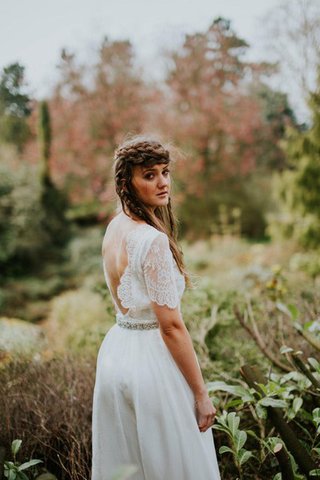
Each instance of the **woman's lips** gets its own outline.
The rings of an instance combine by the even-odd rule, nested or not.
[[[168,195],[168,192],[164,192],[157,194],[157,196],[163,196]]]

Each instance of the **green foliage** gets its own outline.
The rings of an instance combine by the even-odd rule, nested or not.
[[[178,216],[180,220],[182,233],[187,232],[190,238],[202,236],[203,238],[207,238],[214,234],[224,235],[225,234],[237,235],[241,234],[247,237],[256,238],[262,238],[265,236],[266,222],[266,216],[269,209],[269,194],[270,182],[267,176],[261,176],[259,173],[248,176],[244,179],[238,176],[221,181],[216,185],[210,187],[207,193],[203,196],[188,194],[179,207],[179,212]]]
[[[10,480],[29,480],[29,478],[26,474],[25,471],[38,464],[42,462],[42,460],[32,459],[22,464],[16,461],[16,456],[21,446],[22,440],[18,439],[12,441],[11,447],[11,451],[14,459],[14,461],[4,461],[4,476]]]
[[[51,132],[49,108],[47,102],[44,101],[40,103],[39,124],[39,133],[38,133],[41,150],[40,167],[40,175],[39,181],[41,186],[40,205],[45,214],[42,224],[42,228],[47,231],[52,242],[58,248],[64,245],[70,237],[70,226],[65,214],[68,206],[68,199],[66,193],[62,190],[57,189],[52,180],[50,172],[49,163],[51,144]]]
[[[265,125],[256,134],[259,140],[260,150],[257,160],[257,165],[260,170],[266,172],[283,170],[287,165],[287,161],[285,153],[281,148],[279,143],[284,136],[287,124],[294,125],[298,125],[294,113],[289,104],[287,94],[274,90],[262,83],[252,88],[254,94],[258,99],[262,110],[261,114]],[[271,137],[274,141],[269,141]]]
[[[24,83],[24,67],[18,63],[15,63],[3,68],[0,78],[0,142],[8,143],[16,146],[20,152],[30,136],[30,131],[26,119],[31,114],[30,102],[30,98],[27,94],[23,93]]]
[[[225,410],[217,419],[217,423],[212,427],[216,430],[226,433],[230,442],[231,447],[225,446],[220,447],[219,452],[221,454],[228,453],[232,454],[241,479],[242,477],[242,468],[245,463],[253,456],[252,452],[245,449],[244,446],[247,440],[247,435],[246,431],[239,429],[240,417],[234,412],[227,413]]]
[[[46,331],[52,350],[75,352],[81,353],[84,349],[88,352],[96,352],[98,347],[106,333],[114,324],[115,320],[112,300],[107,293],[105,299],[99,294],[85,288],[78,289],[80,290],[69,291],[58,296],[52,301],[52,306],[46,327]]]
[[[290,265],[293,271],[302,271],[315,280],[320,274],[320,256],[318,250],[314,250],[312,251],[296,252],[290,260]]]
[[[281,202],[280,213],[271,219],[271,234],[277,229],[285,236],[294,236],[302,246],[310,248],[317,248],[320,240],[320,174],[320,67],[316,91],[310,93],[309,105],[312,116],[312,125],[308,130],[288,128],[283,146],[289,160],[290,168],[281,175],[275,178],[275,195]]]
[[[51,181],[46,181],[41,185],[40,198],[40,202],[41,208],[44,213],[44,217],[42,221],[42,228],[47,234],[50,239],[50,241],[54,247],[60,248],[65,245],[70,238],[70,224],[65,215],[65,212],[68,206],[68,198],[64,191],[57,189]]]
[[[18,63],[14,63],[4,68],[1,74],[0,85],[0,106],[1,112],[13,114],[19,117],[26,117],[31,113],[29,96],[21,92],[24,85],[24,67]]]
[[[49,163],[50,154],[51,146],[51,124],[48,103],[45,101],[41,101],[39,107],[39,125],[38,129],[39,131],[38,135],[39,139],[41,155],[40,157],[41,167],[41,181],[43,184],[46,180],[48,182],[50,178]]]
[[[310,455],[317,461],[320,450],[318,391],[307,376],[293,366],[289,359],[299,350],[305,351],[303,361],[316,379],[320,379],[319,353],[307,343],[294,326],[300,324],[304,332],[318,338],[320,331],[318,317],[320,298],[316,287],[307,274],[295,269],[292,276],[284,263],[291,264],[291,247],[268,244],[250,244],[236,238],[229,241],[217,237],[212,243],[200,242],[185,249],[187,263],[193,272],[200,261],[204,264],[205,278],[197,277],[197,288],[186,291],[182,303],[182,313],[193,340],[210,395],[218,411],[217,424],[226,429],[214,429],[217,450],[222,447],[219,460],[222,476],[225,480],[234,480],[240,473],[245,480],[270,480],[280,471],[271,447],[280,441],[268,415],[270,408],[278,408]],[[103,279],[101,264],[101,227],[78,229],[66,252],[67,265],[76,281],[82,283],[82,287],[73,289],[58,295],[53,286],[39,285],[33,277],[29,286],[34,298],[52,293],[55,297],[50,303],[50,313],[45,325],[54,357],[50,363],[38,354],[33,362],[27,361],[22,370],[15,370],[9,364],[0,371],[0,404],[6,405],[0,415],[15,418],[16,437],[23,427],[31,456],[35,444],[46,450],[37,450],[43,459],[53,459],[58,450],[61,461],[54,471],[57,475],[62,469],[70,471],[70,479],[88,478],[90,430],[90,411],[94,374],[94,358],[103,337],[114,322],[114,309]],[[250,314],[256,319],[256,326],[266,346],[290,368],[287,373],[274,366],[237,322],[233,308],[235,304],[246,311],[246,321],[250,324]],[[269,381],[260,385],[263,395],[248,387],[239,376],[239,366],[246,362],[260,366]],[[75,359],[58,360],[56,349],[73,354]],[[5,445],[13,432],[0,433],[0,443]],[[218,420],[225,412],[232,415],[224,420],[224,427]],[[257,273],[253,280],[247,281],[248,271]],[[295,466],[295,480],[304,478]],[[238,417],[241,422],[234,429],[232,419]],[[30,404],[37,415],[30,420]],[[6,385],[10,385],[10,397],[6,398]],[[83,360],[88,352],[92,359],[88,362]],[[55,266],[63,271],[66,264]]]
[[[19,271],[19,261],[21,261],[20,269],[22,270],[29,262],[38,261],[40,252],[50,244],[50,239],[46,231],[41,227],[45,217],[45,212],[41,209],[40,202],[40,198],[41,192],[39,183],[35,174],[35,168],[20,163],[19,167],[13,168],[14,164],[12,157],[9,162],[5,157],[6,152],[1,148],[0,155],[0,240],[1,245],[0,256],[0,267],[9,269],[12,264],[11,270]]]
[[[51,185],[44,190],[39,181],[36,167],[22,163],[9,148],[0,148],[0,241],[1,245],[0,256],[0,264],[2,271],[8,274],[21,273],[32,265],[39,265],[39,258],[47,258],[64,245],[68,239],[70,234],[68,223],[64,216],[67,201],[64,194]]]

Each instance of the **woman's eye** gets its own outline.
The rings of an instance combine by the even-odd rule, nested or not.
[[[149,180],[152,180],[154,177],[154,173],[149,173],[147,174],[142,178]],[[161,173],[165,176],[169,176],[168,175],[170,172],[170,170],[165,170]]]

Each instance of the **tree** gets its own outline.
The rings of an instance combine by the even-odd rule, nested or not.
[[[49,163],[51,148],[51,123],[48,103],[45,100],[39,103],[39,116],[38,133],[40,149],[40,173],[39,177],[40,191],[40,206],[44,213],[41,223],[43,229],[49,237],[53,246],[60,247],[64,245],[70,237],[69,223],[65,215],[68,204],[68,199],[66,194],[63,190],[57,188],[51,178]]]
[[[294,112],[291,107],[288,100],[287,94],[272,89],[266,84],[260,83],[252,89],[252,94],[258,101],[261,107],[261,116],[262,122],[261,127],[256,134],[256,141],[259,151],[257,155],[257,168],[262,173],[267,174],[274,171],[282,171],[289,166],[286,154],[280,144],[284,137],[287,128],[291,126],[297,129],[298,125]]]
[[[265,63],[249,63],[242,58],[249,47],[246,41],[238,37],[231,27],[230,21],[222,18],[216,18],[206,31],[186,36],[182,48],[171,53],[169,58],[171,62],[167,78],[167,85],[169,89],[169,103],[172,107],[168,121],[168,129],[176,142],[189,152],[189,159],[185,161],[179,177],[180,189],[186,192],[186,201],[183,207],[182,218],[187,218],[183,213],[193,212],[193,226],[204,233],[210,233],[212,223],[219,214],[219,204],[226,204],[231,209],[237,206],[241,195],[246,211],[251,208],[243,181],[255,170],[257,157],[260,152],[260,147],[257,141],[257,134],[263,125],[260,103],[250,91],[250,85],[257,82],[264,74],[271,74],[273,67]],[[252,221],[247,223],[246,233],[257,232],[258,220],[255,212],[251,214]],[[260,217],[260,234],[265,226]]]
[[[51,104],[53,122],[52,173],[59,183],[64,183],[70,192],[70,197],[74,204],[100,200],[104,202],[111,197],[110,183],[112,171],[111,167],[114,149],[121,140],[125,133],[140,133],[143,127],[149,92],[135,63],[135,55],[131,43],[125,40],[115,41],[104,38],[99,46],[91,63],[79,64],[74,54],[63,51],[59,68],[62,76],[56,87]]]
[[[30,98],[24,91],[24,67],[18,63],[14,63],[4,68],[1,74],[0,83],[0,142],[16,145],[19,151],[21,152],[30,135],[30,130],[27,123],[27,119],[31,112],[31,102]]]
[[[282,143],[290,164],[290,169],[284,172],[277,183],[277,193],[282,202],[282,208],[278,219],[273,219],[272,232],[278,225],[285,234],[294,236],[303,246],[313,248],[318,247],[320,239],[320,125],[320,67],[318,73],[317,89],[309,94],[309,105],[312,121],[311,127],[307,130],[290,128],[287,129],[286,140]],[[287,215],[283,217],[283,210]]]
[[[38,132],[40,147],[40,160],[41,164],[40,173],[40,180],[42,184],[46,183],[50,183],[50,176],[49,161],[51,150],[51,124],[48,103],[45,101],[41,101],[39,107],[39,121]]]

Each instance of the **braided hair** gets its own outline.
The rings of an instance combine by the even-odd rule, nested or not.
[[[157,206],[152,213],[139,198],[135,189],[132,184],[133,167],[137,165],[145,167],[151,167],[157,164],[167,164],[171,161],[169,152],[166,147],[156,140],[148,137],[136,136],[124,142],[116,149],[114,159],[114,175],[116,192],[121,202],[123,212],[130,217],[130,215],[137,217],[160,231],[167,234],[171,251],[180,271],[185,277],[187,285],[190,284],[189,276],[186,271],[183,260],[183,254],[178,245],[177,238],[177,223],[172,210],[171,201],[170,197],[167,205],[163,206]]]

